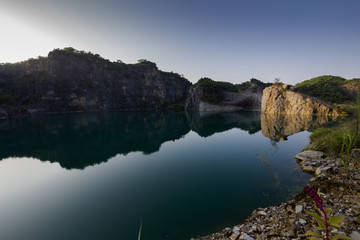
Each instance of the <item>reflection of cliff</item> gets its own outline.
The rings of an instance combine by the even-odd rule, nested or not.
[[[0,129],[0,159],[15,156],[22,156],[33,157],[54,162],[59,162],[62,167],[70,169],[73,168],[80,168],[106,161],[111,157],[117,154],[125,154],[136,151],[141,151],[145,153],[150,153],[158,151],[162,143],[180,138],[190,131],[185,114],[179,114],[160,112],[152,112],[134,111],[132,112],[122,112],[106,114],[98,113],[99,114],[57,115],[49,117],[34,119],[23,119],[10,121],[8,125],[4,126]]]
[[[191,130],[203,137],[207,137],[219,132],[223,132],[235,128],[243,130],[253,134],[261,130],[264,136],[277,141],[297,132],[321,125],[330,119],[317,116],[303,115],[267,115],[254,111],[248,111],[213,113],[189,112],[185,113],[172,113],[160,111],[125,111],[123,112],[69,114],[40,116],[36,118],[15,119],[0,123],[0,160],[9,157],[33,157],[45,161],[58,162],[63,167],[69,169],[75,168],[82,169],[88,166],[101,163],[118,154],[126,154],[139,151],[148,154],[158,151],[163,142],[179,139]]]
[[[291,114],[261,114],[261,124],[262,134],[266,137],[276,141],[283,140],[287,140],[287,136],[315,127],[317,127],[333,119],[328,116],[305,115]]]
[[[195,111],[193,112],[187,112],[187,115],[191,129],[203,137],[207,137],[213,135],[214,133],[221,132],[229,130],[233,128],[238,128],[247,131],[251,134],[253,134],[261,130],[260,119],[260,112],[254,111],[223,112],[221,113],[213,113],[203,114]]]

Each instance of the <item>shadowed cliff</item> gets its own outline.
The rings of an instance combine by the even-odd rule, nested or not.
[[[156,64],[145,60],[140,60],[138,64],[125,64],[121,62],[112,62],[102,58],[96,54],[81,52],[71,48],[67,48],[63,50],[55,50],[49,53],[48,56],[13,64],[0,64],[0,117],[15,116],[35,112],[62,112],[137,109],[162,109],[174,104],[184,104],[188,89],[192,85],[189,81],[175,73],[169,73],[158,70]]]

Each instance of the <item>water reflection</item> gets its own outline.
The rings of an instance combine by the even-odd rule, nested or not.
[[[296,133],[316,127],[318,127],[332,120],[330,116],[305,115],[285,114],[261,114],[261,127],[262,133],[265,137],[269,138],[274,141],[283,141],[287,140],[287,137]]]
[[[260,117],[260,112],[254,111],[241,111],[237,112],[233,112],[211,113],[201,114],[197,112],[188,112],[187,116],[189,123],[191,129],[203,137],[208,137],[216,133],[223,132],[231,129],[236,128],[246,131],[251,134],[253,134],[261,130]]]
[[[44,116],[33,119],[10,120],[0,127],[0,180],[2,203],[0,207],[0,239],[34,240],[91,239],[135,239],[139,230],[140,216],[143,220],[142,238],[150,240],[166,239],[179,240],[207,234],[239,223],[256,208],[275,205],[292,193],[299,192],[305,184],[296,175],[300,169],[293,158],[308,142],[308,132],[295,134],[286,141],[280,142],[270,141],[261,134],[261,117],[259,112],[237,112],[206,115],[162,112],[126,112],[56,115]],[[108,162],[82,170],[67,171],[62,168],[84,168],[104,161]],[[306,173],[300,172],[306,183],[310,177]],[[41,159],[18,158],[26,156]],[[59,163],[50,163],[45,160]]]
[[[13,156],[28,157],[34,157],[43,160],[48,160],[52,162],[59,162],[62,167],[70,169],[75,168],[81,169],[87,166],[97,164],[106,161],[117,154],[125,154],[138,151],[148,154],[158,151],[162,143],[180,138],[190,131],[186,116],[182,114],[159,112],[138,112],[123,112],[107,114],[98,113],[93,114],[58,115],[41,117],[34,119],[25,119],[10,121],[7,126],[0,129],[0,159]]]
[[[330,120],[329,118],[306,115],[267,115],[252,111],[248,112],[244,111],[207,114],[200,114],[196,112],[176,113],[161,111],[127,111],[129,112],[94,113],[40,116],[36,118],[16,119],[0,123],[0,159],[11,157],[33,157],[45,161],[58,162],[63,168],[72,169],[82,169],[88,166],[101,163],[118,154],[126,154],[139,151],[145,154],[157,152],[163,143],[181,138],[192,130],[202,137],[208,137],[214,134],[236,128],[246,131],[250,134],[254,134],[261,130],[264,136],[274,141],[286,140],[289,135],[318,126]]]

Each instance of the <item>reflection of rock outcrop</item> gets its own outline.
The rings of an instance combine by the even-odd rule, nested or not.
[[[152,112],[134,111],[132,112],[121,112],[108,114],[104,113],[93,114],[63,115],[55,115],[52,117],[42,117],[35,119],[21,119],[11,121],[0,129],[0,159],[15,156],[31,157],[58,162],[65,168],[80,168],[106,161],[117,154],[126,154],[131,152],[140,151],[146,153],[150,153],[158,151],[162,143],[180,138],[190,131],[185,114],[179,114],[160,112]]]
[[[271,139],[275,141],[283,140],[287,140],[287,136],[315,127],[317,127],[331,120],[331,117],[327,116],[308,115],[292,114],[261,114],[261,124],[262,134],[266,137]]]
[[[284,84],[275,84],[271,86],[264,89],[263,92],[261,107],[261,111],[265,113],[284,114],[306,114],[327,115],[331,115],[336,116],[341,114],[340,110],[332,106],[321,101],[303,94],[297,93],[290,90],[288,85]]]
[[[236,112],[209,113],[208,114],[195,112],[187,112],[187,115],[191,129],[203,137],[207,137],[213,135],[214,133],[221,132],[229,130],[233,128],[238,128],[247,131],[251,134],[253,134],[261,130],[260,121],[260,112],[254,111],[240,111]]]

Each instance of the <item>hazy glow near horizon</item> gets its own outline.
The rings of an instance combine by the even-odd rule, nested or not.
[[[51,36],[47,35],[35,27],[30,25],[25,22],[21,21],[1,12],[0,13],[0,27],[2,34],[1,38],[0,51],[0,63],[9,62],[17,62],[25,60],[29,58],[34,58],[41,55],[42,56],[47,55],[48,52],[54,48],[54,45],[61,45],[60,41],[56,40]]]
[[[201,77],[209,77],[219,81],[228,81],[237,83],[246,81],[253,77],[266,82],[278,78],[287,83],[294,83],[324,74],[339,75],[346,78],[359,77],[360,49],[358,42],[360,35],[360,2],[356,0],[338,1],[319,0],[289,1],[285,0],[225,1],[186,0],[180,1],[156,0],[106,0],[102,1],[90,0],[34,0],[30,1],[20,0],[0,0],[2,5],[0,12],[0,27],[2,31],[0,41],[0,62],[15,62],[46,55],[51,50],[70,46],[80,50],[90,51],[114,61],[119,59],[125,62],[132,63],[144,58],[154,62],[164,71],[173,71],[182,74],[194,83]]]

